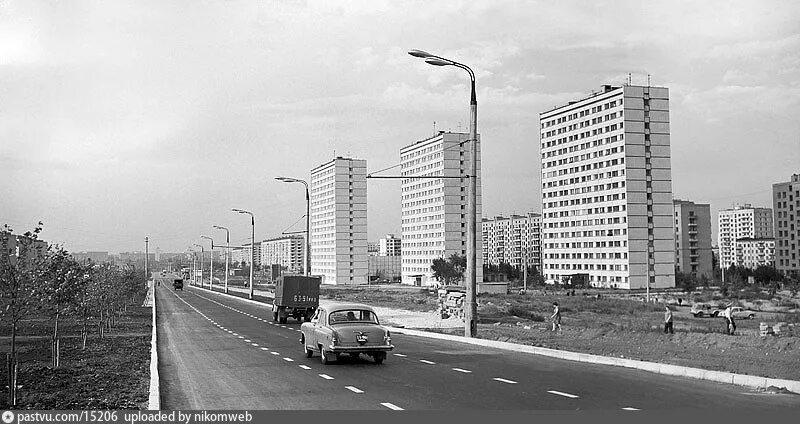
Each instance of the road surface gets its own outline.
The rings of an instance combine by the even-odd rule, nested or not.
[[[318,355],[305,359],[299,339],[299,323],[277,324],[271,321],[271,309],[226,296],[186,286],[184,291],[174,291],[167,278],[157,289],[159,371],[161,379],[161,400],[163,409],[351,409],[453,410],[457,409],[520,410],[634,410],[719,409],[742,408],[750,410],[800,409],[800,395],[761,393],[739,386],[661,375],[638,370],[574,362],[515,352],[393,333],[392,339],[396,348],[382,365],[376,365],[366,356],[357,359],[343,358],[331,365],[321,366]]]

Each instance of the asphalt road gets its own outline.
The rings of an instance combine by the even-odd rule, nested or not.
[[[299,322],[280,325],[271,322],[271,309],[241,300],[189,287],[176,293],[167,279],[157,289],[158,343],[162,409],[372,409],[445,410],[466,409],[489,410],[617,410],[744,409],[751,410],[800,409],[800,395],[759,393],[743,387],[661,375],[616,367],[586,364],[458,343],[397,334],[391,336],[396,348],[382,365],[375,365],[368,356],[357,359],[343,358],[331,365],[321,366],[318,355],[305,359],[299,339]]]

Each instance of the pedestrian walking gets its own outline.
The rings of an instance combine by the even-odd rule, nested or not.
[[[673,325],[673,315],[671,310],[668,305],[665,305],[664,326],[664,333],[674,334]]]
[[[554,332],[558,330],[560,331],[561,329],[561,315],[559,307],[557,302],[553,302],[553,313],[551,317],[553,328],[552,326],[552,331]]]
[[[732,307],[733,303],[729,303],[727,307],[723,313],[723,315],[726,320],[726,334],[730,335],[734,335],[736,327],[732,311]]]

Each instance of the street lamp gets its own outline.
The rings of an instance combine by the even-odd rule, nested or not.
[[[309,187],[307,182],[303,180],[289,177],[283,177],[281,176],[274,179],[287,183],[301,183],[305,186],[307,203],[306,222],[306,261],[305,267],[307,276],[311,276],[311,253],[310,230],[310,221],[311,217],[310,212],[310,200]]]
[[[191,246],[189,248],[192,254],[191,273],[191,283],[192,285],[196,285],[196,273],[195,269],[196,253]]]
[[[249,299],[253,299],[253,274],[255,265],[254,260],[254,253],[255,249],[254,242],[254,216],[251,212],[244,210],[233,208],[232,211],[237,212],[241,214],[246,214],[250,215],[251,219],[252,234],[251,241],[251,251],[250,274],[250,282]]]
[[[210,260],[211,264],[210,269],[210,288],[213,292],[213,255],[214,243],[212,238],[207,236],[201,235],[201,238],[207,239],[211,241]]]
[[[468,217],[467,234],[467,284],[465,320],[465,337],[477,337],[477,305],[476,301],[477,277],[477,239],[476,235],[477,227],[477,157],[478,153],[477,144],[477,104],[475,84],[475,74],[468,66],[421,50],[412,50],[408,52],[411,56],[424,59],[426,63],[436,66],[454,66],[464,70],[469,74],[471,85],[470,116],[470,146],[471,168],[469,177],[467,213]]]
[[[225,277],[224,290],[227,295],[228,292],[228,276],[229,272],[228,267],[229,243],[229,229],[225,227],[214,225],[213,228],[224,230],[226,231],[226,238],[225,261]],[[213,255],[212,258],[213,260]]]
[[[203,269],[204,252],[204,248],[202,245],[198,244],[193,244],[193,245],[201,248],[200,269],[201,273],[200,274],[200,281],[201,289],[203,286],[203,275],[204,267]]]

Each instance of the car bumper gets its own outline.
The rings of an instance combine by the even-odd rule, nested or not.
[[[390,351],[394,349],[394,345],[384,345],[382,346],[355,346],[351,347],[339,346],[329,346],[328,349],[330,352],[337,353],[368,353],[375,352]]]

